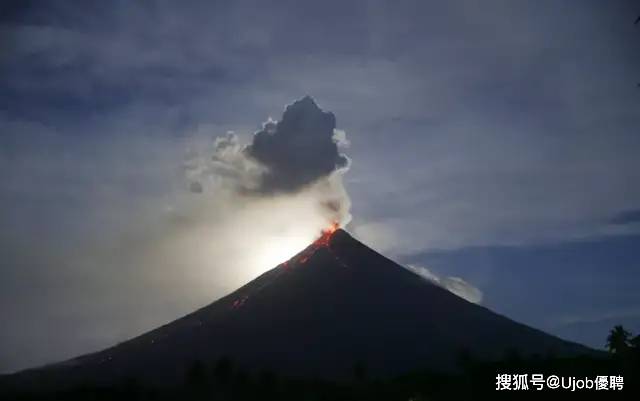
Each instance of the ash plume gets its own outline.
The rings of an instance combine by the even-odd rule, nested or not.
[[[267,120],[259,131],[255,132],[250,143],[243,146],[235,133],[229,132],[224,136],[215,138],[211,156],[191,159],[186,165],[191,193],[204,193],[208,186],[211,191],[228,190],[237,195],[249,199],[269,199],[274,197],[308,195],[316,199],[318,210],[329,223],[337,222],[343,225],[349,222],[350,201],[342,181],[342,176],[348,169],[350,160],[339,150],[349,145],[344,132],[336,129],[336,119],[333,113],[322,110],[311,97],[307,96],[288,105],[279,121]]]
[[[335,116],[330,112],[325,112],[320,109],[311,97],[307,96],[286,107],[284,114],[279,122],[269,121],[265,123],[263,129],[254,134],[253,142],[244,149],[245,154],[254,159],[267,168],[260,177],[259,185],[256,190],[264,193],[285,192],[294,192],[327,176],[337,170],[348,167],[348,161],[347,157],[339,153],[338,148],[334,135],[336,124]]]

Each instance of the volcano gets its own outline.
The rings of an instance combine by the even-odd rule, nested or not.
[[[415,369],[454,370],[461,351],[466,351],[478,358],[501,358],[509,351],[516,351],[523,355],[539,354],[572,355],[594,352],[588,348],[563,340],[509,319],[478,305],[470,303],[446,290],[425,280],[359,242],[343,230],[334,228],[323,233],[322,237],[288,261],[265,273],[234,292],[190,314],[154,330],[108,349],[60,363],[18,373],[8,377],[13,382],[27,384],[36,379],[39,385],[94,381],[107,384],[130,376],[143,383],[170,384],[183,380],[185,372],[193,361],[213,362],[225,356],[247,369],[269,369],[282,375],[340,380],[352,375],[354,364],[364,364],[372,377],[393,377]]]

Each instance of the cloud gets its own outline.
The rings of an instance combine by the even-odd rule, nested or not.
[[[342,182],[346,167],[321,170],[302,164],[298,167],[304,174],[304,184],[286,186],[289,190],[266,191],[262,177],[271,170],[246,152],[244,125],[239,123],[178,125],[171,123],[176,116],[151,110],[127,109],[99,117],[91,136],[74,136],[46,125],[25,121],[0,113],[0,126],[8,133],[0,139],[0,161],[2,181],[0,185],[0,226],[14,228],[0,231],[0,245],[8,251],[0,270],[0,316],[11,322],[2,334],[0,372],[66,358],[102,348],[153,328],[208,303],[274,267],[303,249],[332,221],[349,222],[350,200]],[[302,131],[295,132],[298,141],[309,141],[308,135],[323,133],[322,138],[310,139],[313,144],[333,141],[333,132],[316,128],[313,118],[307,118]],[[53,334],[43,330],[54,318],[64,322],[65,329]],[[303,158],[312,159],[310,144]],[[86,299],[81,308],[76,308],[77,299]],[[24,282],[39,283],[27,289]],[[211,133],[227,133],[211,139]],[[46,342],[56,347],[38,347]],[[340,141],[346,140],[345,134],[338,134]],[[228,132],[235,127],[241,133]]]
[[[408,270],[433,283],[470,302],[478,304],[482,302],[483,294],[481,290],[459,277],[451,276],[440,277],[427,268],[410,264],[403,266]]]
[[[335,116],[331,113],[322,111],[311,97],[307,96],[286,107],[281,120],[277,122],[270,120],[265,123],[262,130],[256,133],[251,144],[243,150],[246,154],[264,166],[266,170],[262,173],[257,191],[267,193],[296,191],[322,178],[328,176],[337,170],[348,167],[348,158],[338,152],[338,146],[334,137],[336,122]],[[342,135],[342,142],[347,139]]]
[[[610,221],[613,224],[618,225],[622,225],[634,223],[640,223],[640,209],[632,209],[619,213],[613,217]]]
[[[342,181],[342,175],[348,170],[349,159],[338,150],[349,145],[345,132],[336,128],[336,121],[334,113],[322,111],[311,97],[307,96],[287,106],[280,121],[275,121],[270,118],[263,124],[263,128],[254,134],[251,142],[243,147],[238,136],[232,130],[223,136],[214,139],[211,155],[193,155],[184,165],[191,192],[203,193],[208,184],[212,191],[230,190],[236,195],[251,199],[291,196],[303,192],[315,197],[320,211],[332,224],[335,220],[343,225],[348,223],[351,218],[349,212],[351,203]]]
[[[194,193],[201,193],[203,192],[203,188],[201,183],[196,181],[192,182],[191,182],[189,186],[190,191]]]

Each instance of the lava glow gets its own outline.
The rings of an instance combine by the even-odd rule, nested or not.
[[[311,256],[319,249],[323,247],[330,249],[330,241],[333,235],[339,228],[339,225],[336,221],[327,228],[323,230],[321,235],[304,253],[299,256],[300,263],[306,263]]]
[[[234,309],[236,309],[241,307],[244,305],[248,298],[248,296],[243,296],[243,297],[238,299],[233,302],[232,307]]]
[[[254,278],[267,271],[279,265],[284,264],[296,255],[299,256],[294,260],[299,261],[302,255],[314,252],[302,251],[306,248],[312,248],[316,249],[324,246],[328,246],[329,240],[339,227],[339,223],[333,223],[328,226],[325,219],[324,224],[315,227],[311,224],[301,224],[288,228],[287,230],[268,233],[255,239],[253,248],[253,252],[247,254],[247,263],[243,266],[246,271],[250,272],[247,278]],[[326,227],[320,230],[317,229],[322,226]]]
[[[341,227],[336,221],[328,227],[322,230],[322,235],[317,239],[303,251],[296,256],[294,260],[302,264],[306,263],[319,249],[324,248],[330,252],[342,266],[347,267],[347,266],[331,249],[331,238],[336,231]],[[272,252],[270,257],[266,258],[269,260],[274,260],[283,258],[286,254],[290,252],[290,247],[271,247],[271,249],[278,249],[278,252]],[[235,299],[231,304],[231,309],[238,309],[244,306],[248,298],[246,295],[244,297]],[[289,259],[281,262],[279,265],[286,269],[289,269]],[[291,241],[289,244],[292,245]]]
[[[332,236],[339,228],[339,226],[337,222],[333,222],[331,226],[323,230],[321,236],[313,243],[318,245],[318,247],[321,246],[329,246],[329,242]]]
[[[301,253],[297,257],[297,261],[303,264],[307,262],[310,257],[314,255],[316,251],[322,248],[327,248],[332,255],[333,253],[330,247],[330,242],[333,235],[339,228],[339,224],[335,221],[328,228],[321,230],[321,236],[317,239]],[[280,259],[291,252],[291,247],[293,243],[291,241],[287,241],[288,246],[284,247],[276,247],[272,246],[271,249],[277,249],[277,252],[271,252],[269,257],[265,260],[275,260]],[[247,301],[248,296],[244,296],[234,300],[231,305],[231,309],[237,309],[243,307]],[[286,269],[289,267],[289,261],[287,260],[279,264]],[[333,256],[344,266],[346,266],[336,255]]]

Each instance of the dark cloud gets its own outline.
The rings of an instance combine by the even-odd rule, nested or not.
[[[615,216],[611,219],[611,223],[614,224],[621,225],[635,223],[640,222],[640,209],[634,209],[632,210],[628,210],[620,213]]]
[[[193,181],[192,183],[191,181],[189,188],[192,193],[202,193],[203,191],[203,187],[201,183],[197,181]]]
[[[222,194],[242,197],[244,202],[261,198],[283,197],[300,195],[315,202],[315,210],[321,214],[328,224],[338,223],[344,225],[351,220],[350,210],[351,202],[343,183],[343,175],[347,170],[350,160],[338,150],[350,146],[344,131],[336,129],[336,120],[333,113],[322,111],[311,97],[307,96],[287,106],[280,121],[275,121],[269,118],[261,130],[255,133],[247,145],[242,144],[240,139],[232,130],[214,139],[211,153],[192,152],[184,164],[184,171],[192,193]]]
[[[322,111],[311,97],[307,96],[287,106],[280,122],[269,121],[264,124],[263,129],[255,134],[252,143],[245,148],[245,153],[265,167],[266,171],[261,175],[257,190],[264,193],[289,192],[298,190],[339,169],[347,167],[348,163],[347,157],[339,153],[338,148],[334,135],[336,121],[334,113]]]

